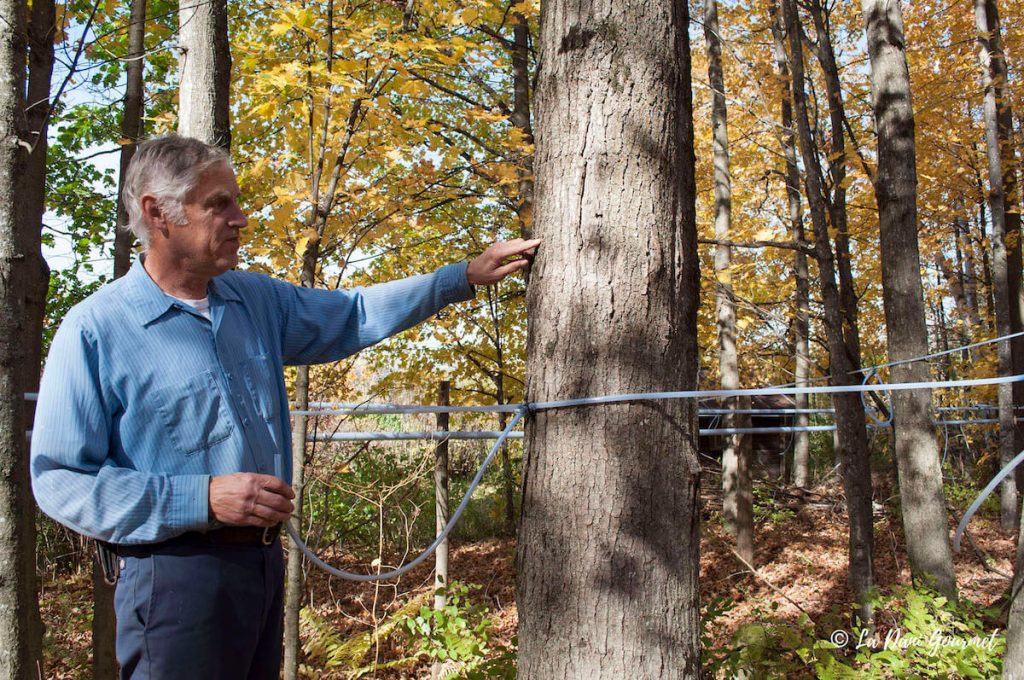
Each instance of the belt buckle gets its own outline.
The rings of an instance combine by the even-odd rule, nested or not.
[[[276,536],[277,525],[270,527],[265,527],[263,531],[261,541],[263,546],[271,546]]]

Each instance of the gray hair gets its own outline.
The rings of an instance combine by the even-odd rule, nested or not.
[[[143,215],[140,200],[145,193],[156,196],[159,205],[172,222],[185,223],[183,204],[186,197],[196,186],[204,173],[218,164],[230,164],[230,157],[226,150],[195,139],[175,134],[170,134],[143,141],[138,147],[127,169],[122,194],[122,198],[128,214],[127,229],[134,233],[145,249],[149,244],[149,227]]]

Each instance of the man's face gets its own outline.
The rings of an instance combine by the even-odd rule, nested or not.
[[[219,164],[202,173],[196,187],[186,196],[182,206],[186,224],[169,226],[168,246],[186,267],[195,274],[217,276],[238,265],[239,231],[247,225],[246,215],[237,204],[240,192],[233,170],[226,164]]]

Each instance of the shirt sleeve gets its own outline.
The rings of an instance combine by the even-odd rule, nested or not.
[[[84,535],[108,542],[125,544],[158,542],[190,530],[205,529],[208,525],[208,475],[180,475],[150,474],[115,464],[110,455],[114,409],[104,396],[96,347],[90,333],[73,320],[67,319],[56,334],[50,350],[40,388],[31,444],[31,477],[34,495],[41,509],[49,516]]]
[[[419,323],[433,315],[449,304],[474,298],[476,292],[467,279],[467,262],[445,266],[432,273],[362,288],[334,291],[294,286],[285,282],[272,280],[282,326],[281,330],[283,363],[287,365],[315,364],[339,360]]]

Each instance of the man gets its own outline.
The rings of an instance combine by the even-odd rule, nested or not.
[[[336,361],[424,320],[448,304],[473,298],[473,285],[491,284],[524,267],[538,240],[494,244],[472,262],[445,266],[434,273],[353,291],[305,289],[253,273],[237,272],[240,232],[248,222],[238,203],[239,189],[226,152],[195,140],[172,135],[141,144],[126,176],[124,194],[131,226],[146,250],[128,273],[71,309],[56,335],[45,366],[33,432],[31,472],[35,496],[44,512],[77,531],[115,546],[121,568],[116,592],[117,652],[123,678],[278,678],[281,657],[283,566],[278,530],[292,512],[290,425],[282,366]]]

